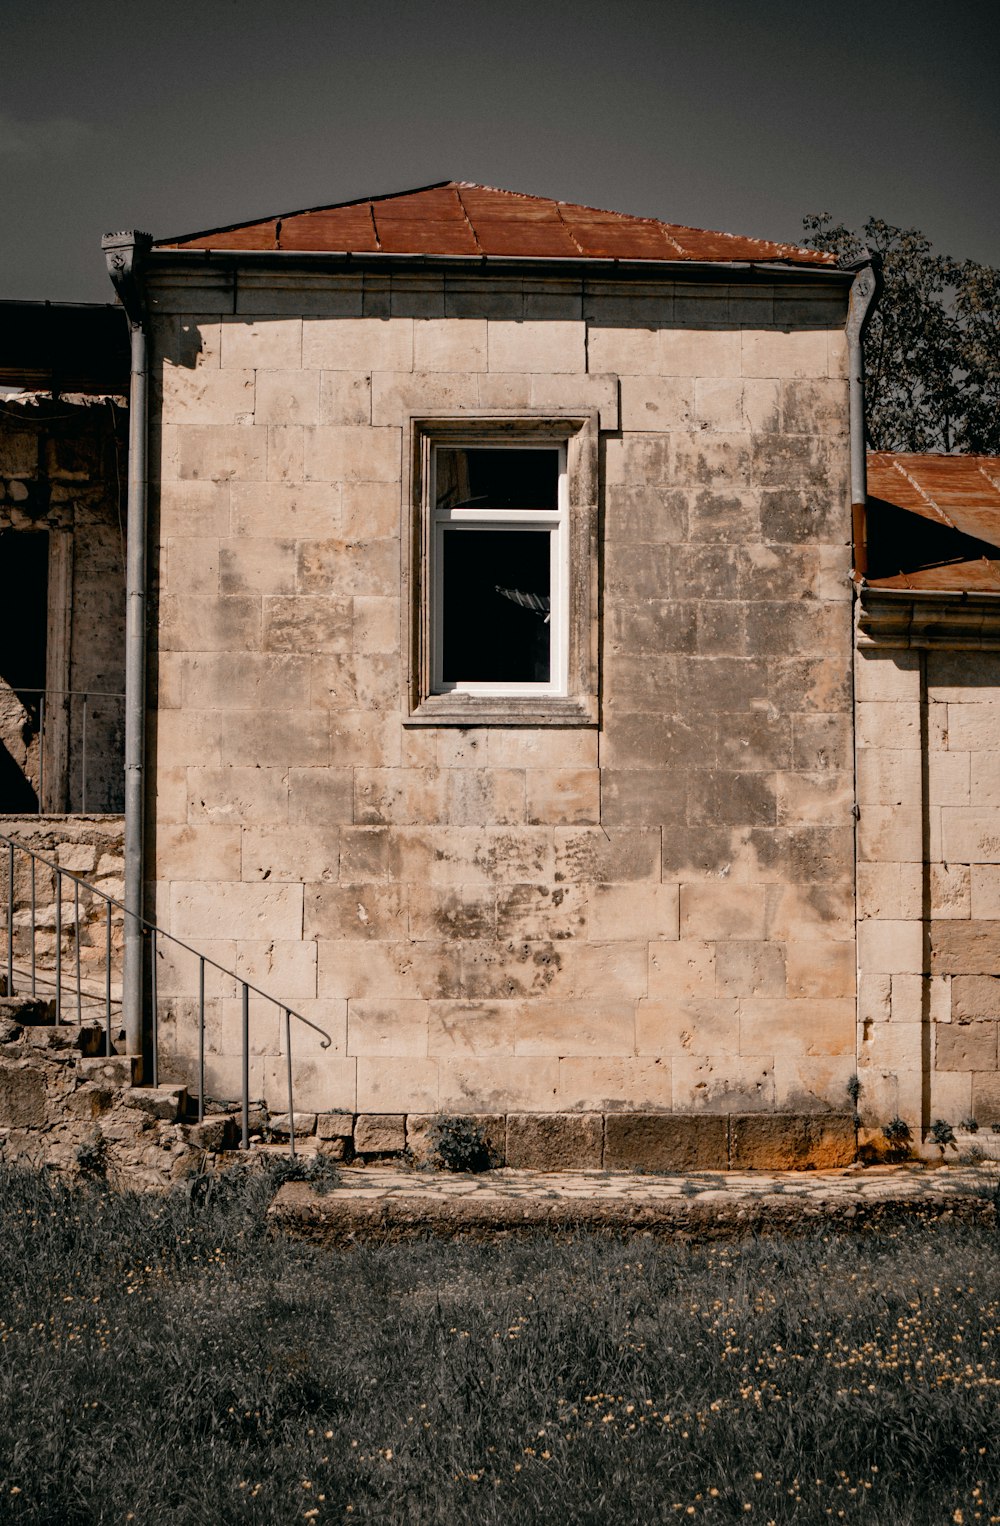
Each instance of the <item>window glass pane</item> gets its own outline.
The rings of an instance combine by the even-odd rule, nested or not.
[[[436,506],[440,509],[468,508],[485,509],[556,509],[559,468],[559,453],[557,449],[470,448],[466,449],[439,448],[436,453]]]
[[[508,530],[448,529],[443,532],[443,682],[549,682],[551,669],[549,616],[551,537],[548,532]]]

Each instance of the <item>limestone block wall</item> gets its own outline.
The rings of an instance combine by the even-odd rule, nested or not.
[[[863,1083],[862,1117],[874,1127],[900,1115],[916,1134],[941,1118],[957,1129],[972,1118],[981,1126],[1000,1122],[1000,1078],[997,1049],[1000,1008],[1000,651],[950,650],[943,644],[920,650],[863,645],[858,654],[858,828],[859,1076]]]
[[[300,1106],[362,1113],[851,1110],[845,1089],[856,1062],[847,400],[844,292],[772,284],[682,286],[437,273],[324,276],[173,269],[162,259],[151,281],[159,407],[152,447],[160,554],[151,714],[150,879],[161,923],[295,1006],[331,1034],[328,1052],[306,1034],[294,1062]],[[410,411],[447,414],[598,412],[601,432],[601,726],[590,728],[406,726],[402,528]],[[239,1082],[239,1007],[233,987],[209,980],[208,1087],[232,1096]],[[163,970],[161,1035],[169,1071],[190,1081],[196,1043],[189,970]],[[285,1076],[276,1015],[253,1008],[251,1088],[279,1103]]]

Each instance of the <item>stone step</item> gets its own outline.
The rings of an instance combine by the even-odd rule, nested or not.
[[[78,1071],[82,1078],[88,1081],[118,1089],[133,1087],[139,1078],[141,1070],[141,1058],[136,1056],[106,1056],[82,1058],[78,1061]]]
[[[32,1026],[46,1026],[55,1023],[56,1006],[54,1000],[14,996],[0,997],[0,1018],[14,1021],[23,1027]]]
[[[224,1112],[223,1114],[206,1114],[201,1122],[194,1122],[187,1125],[189,1143],[207,1151],[215,1152],[237,1148],[240,1141],[240,1127],[238,1117]]]
[[[22,1030],[21,1038],[34,1048],[55,1052],[70,1051],[91,1057],[103,1055],[105,1044],[105,1029],[97,1023],[83,1023],[33,1027],[29,1025]]]
[[[143,1087],[131,1085],[123,1089],[122,1102],[125,1106],[133,1108],[159,1120],[170,1122],[177,1122],[184,1114],[187,1096],[186,1087],[169,1085]]]

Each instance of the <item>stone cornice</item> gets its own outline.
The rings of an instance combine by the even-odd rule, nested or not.
[[[1000,650],[1000,594],[878,589],[862,584],[858,590],[857,617],[857,641],[859,647],[941,648],[979,650]]]

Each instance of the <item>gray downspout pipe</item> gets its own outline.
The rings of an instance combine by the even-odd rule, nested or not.
[[[863,577],[867,571],[866,493],[866,437],[864,403],[864,371],[863,336],[881,290],[881,257],[866,253],[861,259],[846,268],[857,271],[852,283],[846,330],[848,346],[850,454],[852,523],[854,573]]]
[[[144,947],[142,929],[144,870],[144,757],[145,749],[147,466],[147,341],[141,283],[141,262],[152,241],[146,233],[132,232],[106,235],[102,242],[110,275],[129,321],[131,340],[131,359],[126,554],[125,771],[125,819],[123,1009],[127,1055],[142,1058],[144,1039]]]

